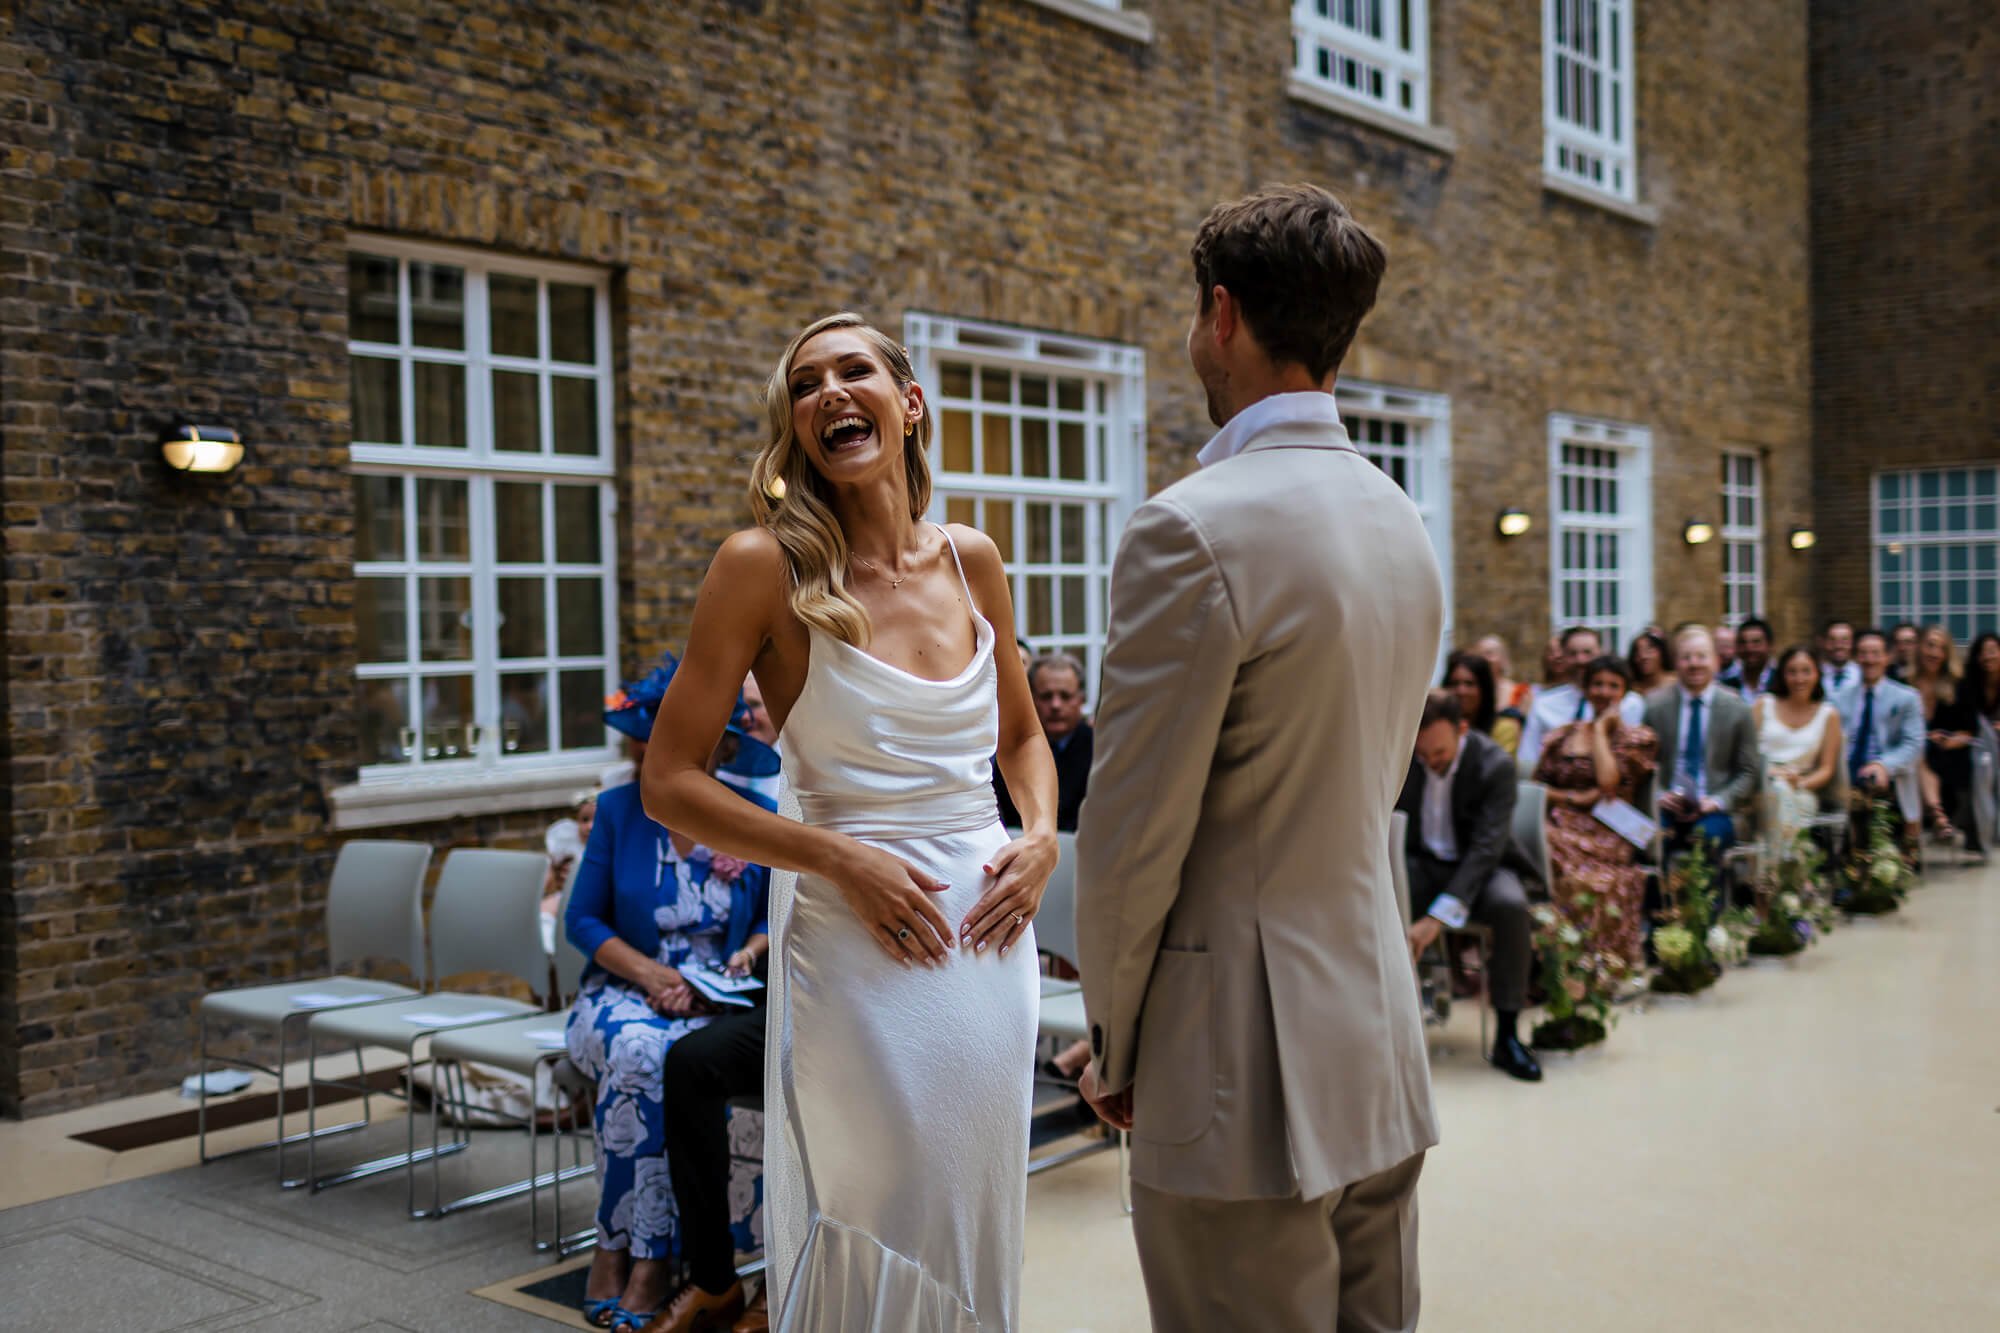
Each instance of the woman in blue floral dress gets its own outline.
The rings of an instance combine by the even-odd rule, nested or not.
[[[566,1031],[569,1059],[598,1085],[595,1118],[600,1194],[597,1249],[587,1289],[586,1317],[601,1327],[641,1328],[672,1293],[680,1248],[677,1209],[663,1152],[662,1062],[676,1041],[710,1022],[712,1011],[685,979],[684,970],[704,967],[747,971],[768,947],[768,871],[712,852],[651,822],[642,809],[636,782],[603,792],[564,922],[569,937],[589,960]],[[643,744],[676,663],[668,663],[612,697],[605,721]],[[717,751],[716,765],[735,756],[723,752],[761,743],[732,733]]]

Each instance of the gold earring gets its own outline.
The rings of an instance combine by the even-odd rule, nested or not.
[[[765,486],[765,493],[770,500],[777,501],[782,501],[785,497],[787,490],[786,483],[782,477],[773,475]]]
[[[915,425],[914,421],[906,419],[905,430],[905,436],[908,437],[914,435]]]

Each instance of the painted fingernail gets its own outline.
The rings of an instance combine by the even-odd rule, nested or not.
[[[1008,954],[1010,946],[1002,946],[999,951],[999,956],[1003,958]]]
[[[982,952],[986,946],[986,941],[982,940],[975,946],[975,952]]]

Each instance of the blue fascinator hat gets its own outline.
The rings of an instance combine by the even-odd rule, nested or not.
[[[716,777],[758,804],[776,810],[780,759],[776,750],[742,730],[749,717],[748,705],[739,692],[726,732],[735,739],[734,755],[719,767]],[[628,682],[607,698],[603,720],[611,728],[643,742],[650,738],[658,710],[680,662],[671,652],[664,653],[659,664],[638,680]]]

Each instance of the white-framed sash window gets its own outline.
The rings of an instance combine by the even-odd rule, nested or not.
[[[904,325],[916,373],[936,416],[932,447],[934,519],[977,527],[995,541],[1011,581],[1019,634],[1035,653],[1068,652],[1085,664],[1093,694],[1106,638],[1109,568],[1125,521],[1146,495],[1144,353],[1138,347],[930,314],[909,314]]]
[[[1548,435],[1551,500],[1552,630],[1584,625],[1597,631],[1607,651],[1619,652],[1653,617],[1650,433],[1642,427],[1562,414],[1551,414]]]
[[[1723,565],[1724,623],[1734,626],[1751,617],[1761,617],[1764,612],[1764,532],[1760,456],[1753,452],[1730,450],[1721,454],[1722,555]]]
[[[1981,465],[1878,473],[1873,482],[1873,571],[1878,622],[1945,625],[1962,650],[1980,633],[2000,629],[2000,467]]]
[[[349,299],[359,786],[531,787],[538,772],[573,788],[616,756],[600,714],[618,669],[609,283],[601,270],[377,237],[350,239]]]
[[[1293,59],[1292,78],[1300,84],[1416,125],[1430,122],[1427,0],[1292,0]]]
[[[1337,383],[1336,397],[1342,421],[1353,444],[1409,494],[1422,516],[1443,576],[1445,614],[1439,665],[1455,641],[1452,525],[1450,399],[1443,395],[1343,379]]]
[[[1543,0],[1545,171],[1564,182],[1632,204],[1638,196],[1635,130],[1633,0]]]

